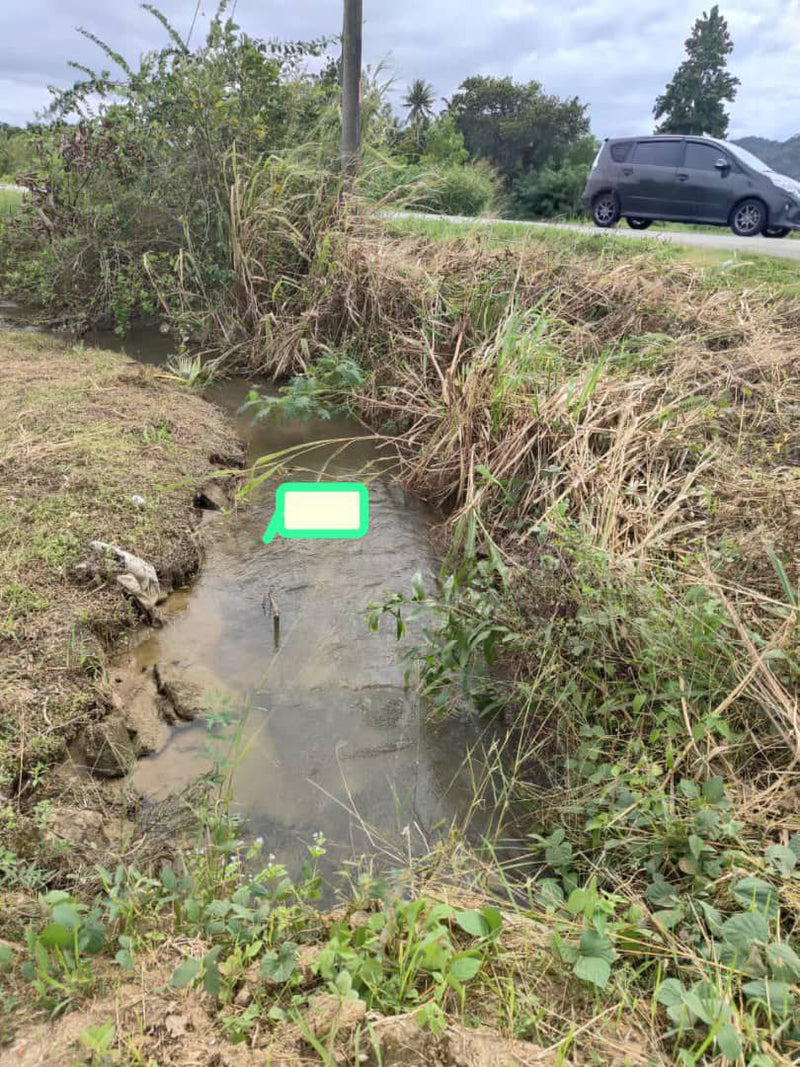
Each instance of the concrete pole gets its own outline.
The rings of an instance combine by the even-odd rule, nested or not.
[[[344,14],[342,52],[342,120],[341,159],[343,170],[354,172],[358,167],[361,134],[360,125],[361,96],[363,0],[344,0]]]

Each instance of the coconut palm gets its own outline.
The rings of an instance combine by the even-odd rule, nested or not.
[[[408,123],[415,129],[418,139],[422,129],[433,115],[434,93],[433,87],[423,79],[419,78],[414,80],[409,87],[403,102],[408,114]]]

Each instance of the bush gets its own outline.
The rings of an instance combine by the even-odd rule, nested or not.
[[[469,154],[465,146],[463,136],[459,130],[452,115],[445,113],[437,118],[426,130],[422,162],[428,165],[433,164],[465,164],[469,158]]]
[[[529,218],[552,218],[558,216],[574,216],[582,213],[581,198],[589,172],[589,166],[581,163],[564,165],[560,167],[547,167],[537,173],[520,178],[515,182],[512,204],[512,212],[516,217]]]
[[[323,56],[327,42],[287,43],[258,41],[242,33],[220,5],[204,43],[191,52],[165,18],[153,9],[171,39],[165,47],[142,56],[137,70],[109,46],[87,34],[121,71],[117,76],[84,68],[87,78],[54,97],[51,122],[38,128],[28,141],[36,155],[27,210],[4,228],[0,258],[4,291],[26,302],[42,303],[49,316],[82,325],[113,325],[123,334],[134,318],[172,311],[163,301],[163,279],[181,281],[191,272],[206,293],[216,295],[234,280],[231,235],[240,217],[232,215],[231,189],[264,159],[325,135],[335,87],[301,69],[306,58]]]
[[[437,214],[466,215],[471,216],[480,215],[491,208],[496,198],[499,182],[493,170],[488,164],[480,162],[464,166],[420,164],[410,165],[384,161],[381,165],[366,169],[362,182],[362,191],[370,199],[405,208]]]

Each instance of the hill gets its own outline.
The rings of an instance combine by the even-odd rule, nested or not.
[[[756,155],[778,172],[800,179],[800,133],[784,142],[781,142],[754,136],[742,138],[733,142]]]

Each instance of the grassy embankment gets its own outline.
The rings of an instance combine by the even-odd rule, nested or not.
[[[650,228],[651,232],[668,231],[679,234],[683,232],[688,233],[702,233],[712,235],[731,236],[731,231],[725,226],[719,226],[661,221],[654,221]],[[591,219],[586,215],[565,216],[559,216],[549,221],[569,225],[592,225]],[[784,238],[776,240],[800,239],[800,231],[792,231]],[[619,223],[619,228],[623,231],[627,229],[627,224],[623,218]]]
[[[407,484],[450,512],[453,575],[438,589],[399,594],[374,612],[400,616],[422,598],[439,615],[438,631],[419,652],[425,692],[445,710],[467,695],[475,706],[514,722],[513,758],[502,799],[522,800],[535,831],[524,848],[544,864],[535,874],[517,855],[509,867],[510,899],[527,896],[526,912],[547,920],[555,958],[600,998],[597,1008],[643,1010],[653,1023],[653,1045],[687,1063],[747,1056],[750,1063],[788,1062],[798,1040],[793,987],[800,975],[796,945],[800,841],[797,798],[798,722],[798,320],[798,268],[755,257],[696,270],[680,248],[647,248],[502,225],[465,234],[462,227],[409,220],[390,228],[415,235],[392,243],[368,234],[343,241],[336,263],[305,282],[312,311],[288,326],[271,357],[284,368],[299,351],[358,352],[363,378],[357,402],[366,417],[397,432]],[[551,1005],[537,1000],[536,1037],[558,1029]],[[301,387],[331,395],[331,375],[311,368]],[[550,767],[550,785],[542,786],[541,765]]]
[[[5,331],[0,334],[0,543],[0,642],[3,648],[0,675],[0,786],[9,795],[30,790],[87,719],[103,714],[106,651],[139,619],[131,603],[123,599],[111,580],[97,588],[79,581],[75,566],[88,557],[92,539],[117,544],[155,563],[165,590],[196,570],[201,556],[193,532],[192,487],[213,468],[212,455],[224,464],[236,456],[238,445],[218,412],[203,401],[156,379],[151,369],[140,367],[112,354],[68,345],[42,335]],[[15,821],[11,809],[3,807],[3,830]],[[26,837],[31,827],[22,823],[19,836]],[[180,482],[181,488],[165,491],[167,486]]]
[[[800,974],[796,945],[798,829],[797,806],[797,289],[786,264],[698,272],[673,251],[546,233],[504,246],[501,232],[400,237],[352,229],[332,233],[302,273],[302,289],[266,350],[256,316],[275,294],[252,245],[239,247],[237,289],[248,294],[252,367],[304,371],[303,395],[338,396],[399,436],[405,482],[451,514],[452,575],[440,588],[399,594],[374,611],[401,615],[423,597],[439,620],[423,653],[422,687],[444,712],[459,698],[514,724],[492,785],[498,840],[524,832],[511,851],[472,855],[455,843],[415,867],[401,889],[368,878],[338,917],[314,915],[314,877],[292,888],[275,862],[255,867],[256,845],[246,861],[222,799],[200,806],[203,853],[188,850],[143,871],[129,855],[115,875],[61,868],[53,859],[4,859],[9,908],[6,1017],[18,1022],[33,1000],[43,1012],[85,1011],[42,1037],[68,1062],[79,1042],[97,1062],[190,1061],[199,1042],[221,1035],[251,1047],[248,1062],[263,1062],[269,1048],[313,1061],[377,1062],[376,1044],[386,1063],[458,1062],[456,1021],[491,1025],[486,1063],[499,1063],[539,1062],[789,1062],[798,1047],[793,988]],[[359,364],[359,395],[345,397],[334,366],[346,356]],[[410,1013],[401,1043],[422,1045],[416,1061],[388,1037],[385,1018]]]

